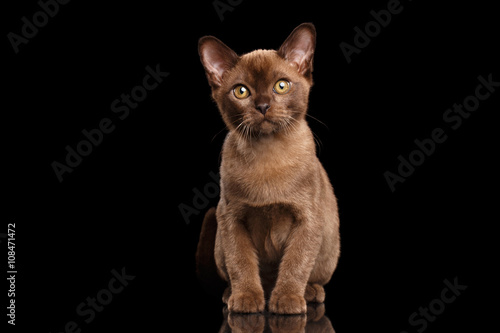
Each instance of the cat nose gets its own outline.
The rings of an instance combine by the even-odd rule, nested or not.
[[[270,107],[270,105],[266,103],[262,103],[264,104],[260,104],[256,105],[256,109],[257,109],[264,115],[265,115],[267,111]]]

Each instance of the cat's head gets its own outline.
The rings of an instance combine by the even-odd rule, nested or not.
[[[307,110],[309,91],[312,84],[313,58],[316,35],[314,25],[310,23],[304,23],[295,28],[278,50],[258,50],[239,56],[232,50],[218,39],[208,35],[199,40],[199,54],[212,90],[212,95],[218,106],[224,121],[229,129],[240,133],[247,138],[264,136],[287,131],[293,128],[297,121],[304,119]]]

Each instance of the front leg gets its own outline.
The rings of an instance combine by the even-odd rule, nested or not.
[[[225,212],[218,215],[219,226],[221,227],[221,238],[225,261],[226,270],[229,276],[231,290],[231,294],[227,300],[227,304],[229,312],[242,313],[255,313],[264,311],[265,305],[264,292],[261,283],[259,273],[259,266],[257,252],[247,229],[237,215]]]
[[[304,219],[299,221],[290,235],[282,258],[276,283],[269,302],[269,311],[273,313],[284,314],[297,314],[306,313],[307,308],[304,296],[309,278],[321,245],[321,225],[311,220]]]

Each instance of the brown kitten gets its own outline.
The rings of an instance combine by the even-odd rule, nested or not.
[[[278,50],[258,50],[239,56],[214,36],[206,36],[199,40],[199,53],[212,91],[212,95],[229,130],[223,146],[221,168],[221,194],[217,209],[210,209],[205,217],[197,253],[199,272],[204,271],[203,266],[215,259],[218,274],[230,284],[222,297],[232,312],[251,313],[264,311],[267,298],[270,312],[282,314],[306,313],[306,302],[323,302],[325,295],[323,287],[330,279],[336,267],[340,251],[339,221],[336,200],[327,175],[317,157],[312,133],[305,119],[311,85],[316,32],[313,24],[305,23],[297,27]],[[210,240],[216,232],[215,244]]]

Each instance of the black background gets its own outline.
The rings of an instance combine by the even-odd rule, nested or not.
[[[7,233],[7,223],[16,222],[16,331],[61,332],[68,321],[75,321],[84,332],[170,330],[217,332],[222,322],[222,301],[206,293],[195,279],[194,255],[204,212],[191,216],[187,225],[178,208],[179,204],[193,205],[193,187],[202,191],[218,168],[220,150],[226,131],[213,101],[197,51],[197,40],[204,35],[215,35],[240,54],[260,48],[277,49],[297,24],[313,21],[318,31],[314,78],[308,122],[321,143],[318,155],[329,175],[340,204],[342,254],[337,270],[327,288],[326,313],[337,332],[416,332],[407,317],[440,296],[446,279],[469,286],[425,331],[446,332],[478,331],[493,327],[494,309],[494,253],[497,190],[494,184],[498,133],[494,113],[498,111],[500,87],[455,131],[442,120],[445,111],[474,93],[480,75],[500,81],[498,41],[500,19],[489,2],[460,2],[402,1],[403,10],[348,63],[338,45],[342,42],[353,43],[355,25],[362,28],[373,19],[369,11],[386,9],[388,1],[274,2],[245,0],[220,19],[211,2],[72,2],[60,6],[59,11],[16,55],[6,35],[10,32],[20,34],[23,15],[30,19],[40,8],[36,1],[2,5],[4,40],[2,48],[5,69],[2,104],[2,153],[4,205],[0,232]],[[102,118],[110,118],[116,127],[60,184],[51,166],[52,161],[64,162],[66,144],[74,148],[84,138],[81,131],[96,128]],[[448,138],[392,193],[383,175],[385,171],[397,172],[399,154],[407,157],[415,148],[414,139],[424,140],[437,127],[443,128]],[[147,67],[157,67],[171,74],[123,121],[110,108],[111,102],[141,83]],[[87,325],[74,309],[108,285],[112,269],[123,269],[136,278]],[[3,284],[1,309],[6,313],[8,284]],[[2,244],[2,273],[6,272],[6,247]],[[207,207],[216,205],[218,199],[211,199]],[[2,324],[8,320],[2,312]]]

